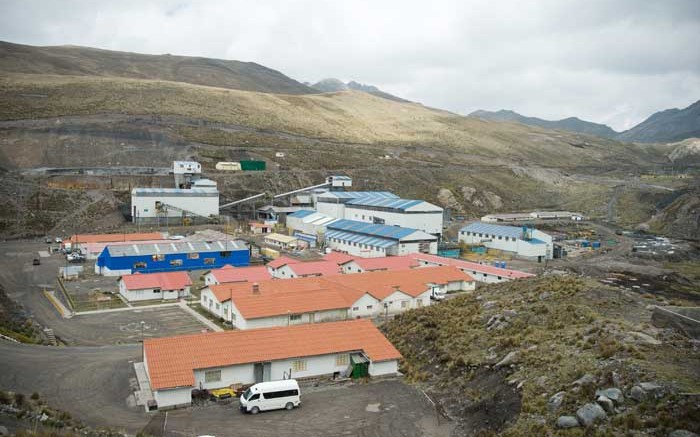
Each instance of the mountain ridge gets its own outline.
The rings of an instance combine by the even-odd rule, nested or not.
[[[309,86],[321,92],[334,92],[350,90],[360,91],[390,100],[398,102],[409,103],[410,101],[383,91],[375,86],[361,83],[352,80],[346,83],[336,78],[325,78],[313,84],[305,83]]]

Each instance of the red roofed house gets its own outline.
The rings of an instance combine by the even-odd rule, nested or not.
[[[188,273],[184,271],[175,271],[177,272],[157,273],[138,273],[122,276],[118,279],[119,289],[119,293],[128,301],[163,300],[176,299],[189,296],[192,283]]]
[[[283,264],[276,268],[269,268],[270,272],[274,278],[283,279],[316,276],[326,276],[340,274],[342,269],[334,262],[330,261],[321,260],[319,261],[295,262]]]
[[[388,256],[390,257],[372,258],[357,258],[348,260],[341,264],[341,266],[343,273],[358,273],[374,271],[405,270],[419,266],[419,262],[408,256]]]
[[[226,283],[243,282],[255,282],[273,278],[266,266],[234,267],[230,265],[226,265],[219,269],[215,269],[205,273],[204,277],[205,285],[210,285]]]
[[[398,370],[398,360],[402,357],[398,351],[369,320],[354,320],[294,326],[197,334],[144,340],[144,363],[154,397],[159,409],[190,405],[192,389],[213,389],[288,378],[302,379],[306,378],[329,377],[339,374],[350,375],[360,366],[365,366],[370,376],[395,375]]]
[[[431,305],[431,296],[444,295],[447,291],[474,290],[474,280],[469,276],[453,266],[397,271],[384,271],[344,275],[298,278],[283,280],[274,279],[252,283],[237,283],[214,285],[203,288],[201,294],[201,305],[216,316],[230,322],[238,329],[245,329],[313,323],[362,317],[374,317],[386,314],[396,314],[414,308]]]
[[[477,282],[492,283],[501,282],[516,279],[532,277],[536,275],[521,271],[491,266],[487,264],[481,264],[459,259],[447,258],[431,254],[417,253],[407,255],[419,263],[419,267],[442,266],[454,266],[473,277]]]

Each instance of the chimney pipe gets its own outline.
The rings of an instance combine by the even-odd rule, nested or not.
[[[259,285],[257,282],[252,284],[252,290],[253,294],[260,294]]]

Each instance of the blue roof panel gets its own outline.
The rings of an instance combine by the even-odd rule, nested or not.
[[[519,239],[522,239],[523,235],[523,229],[519,227],[488,224],[488,223],[475,222],[461,228],[460,232],[472,232],[492,235],[508,237]]]
[[[388,208],[392,209],[405,210],[425,202],[421,200],[394,198],[378,198],[361,197],[348,201],[347,205],[370,206]]]
[[[416,229],[406,228],[397,226],[393,226],[374,224],[351,220],[338,220],[338,221],[328,225],[328,229],[338,230],[342,231],[358,233],[376,237],[380,237],[395,240],[400,240],[418,231]]]
[[[317,212],[314,210],[300,210],[288,215],[288,217],[303,218],[315,213]]]
[[[326,238],[337,238],[346,241],[361,244],[365,244],[376,247],[388,248],[398,244],[397,241],[379,237],[372,237],[349,232],[345,232],[337,230],[329,230],[325,234]]]

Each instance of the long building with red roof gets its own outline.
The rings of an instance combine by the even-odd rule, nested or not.
[[[213,389],[288,378],[298,379],[338,375],[349,375],[356,365],[366,366],[369,376],[393,375],[397,373],[400,353],[369,320],[351,320],[345,321],[248,330],[238,330],[151,339],[144,341],[144,362],[154,398],[159,409],[190,405],[192,389]]]
[[[232,283],[211,285],[202,289],[200,304],[211,313],[231,323],[238,329],[249,329],[349,319],[360,317],[374,317],[386,314],[395,314],[414,308],[431,305],[431,297],[439,297],[450,291],[466,291],[474,289],[474,281],[469,275],[454,267],[447,266],[403,271],[383,271],[345,275],[337,275],[279,280],[275,279],[256,282]]]
[[[129,275],[123,275],[118,279],[119,289],[119,293],[128,301],[163,300],[176,299],[189,296],[192,283],[188,273],[183,271],[177,271],[175,272],[149,273],[137,273]]]

